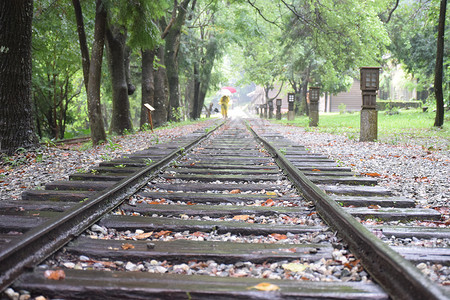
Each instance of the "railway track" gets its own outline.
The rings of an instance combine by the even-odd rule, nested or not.
[[[256,121],[251,121],[248,130],[242,121],[232,120],[216,130],[198,132],[168,144],[156,146],[113,161],[105,162],[88,172],[73,174],[68,181],[48,183],[43,191],[25,191],[21,200],[1,203],[0,263],[2,291],[10,285],[17,291],[24,290],[33,296],[42,295],[51,298],[128,298],[132,299],[149,298],[173,299],[184,298],[252,298],[257,299],[290,298],[377,299],[397,298],[412,299],[447,299],[447,291],[424,276],[414,265],[418,263],[449,265],[449,248],[391,248],[379,238],[450,238],[449,229],[390,226],[382,223],[422,219],[439,221],[440,216],[435,210],[415,209],[411,200],[393,197],[387,190],[377,187],[375,179],[354,176],[349,169],[340,167],[325,157],[309,153],[302,147],[291,143]],[[378,219],[378,225],[368,226],[367,219]]]

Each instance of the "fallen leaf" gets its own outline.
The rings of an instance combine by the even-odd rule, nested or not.
[[[283,234],[274,233],[269,235],[271,236],[277,240],[282,240],[287,239],[287,236]]]
[[[316,169],[312,169],[313,172],[320,172],[322,170]]]
[[[249,288],[247,289],[256,289],[262,291],[276,291],[280,289],[278,286],[270,283],[260,283],[256,285]]]
[[[158,238],[162,236],[166,236],[171,234],[173,232],[171,231],[167,231],[169,230],[165,231],[164,230],[159,232],[158,232],[154,234],[156,238]]]
[[[62,270],[46,270],[44,273],[45,278],[53,280],[60,280],[65,279],[65,272]]]
[[[191,234],[194,236],[197,237],[205,237],[206,236],[205,233],[199,231],[197,231]]]
[[[282,265],[283,269],[293,272],[302,272],[307,269],[307,266],[305,264],[297,263],[287,263]]]
[[[239,189],[235,189],[231,191],[230,194],[240,194],[241,192],[241,190]]]
[[[147,204],[157,205],[162,203],[159,201],[147,201]]]
[[[267,193],[266,191],[266,195],[273,196],[278,195],[274,192],[272,192],[268,191]]]
[[[135,248],[132,244],[126,243],[124,244],[122,244],[121,248],[124,250],[134,249]]]
[[[368,208],[371,209],[379,209],[382,208],[378,205],[369,205]]]
[[[237,215],[232,218],[235,220],[240,220],[245,221],[249,219],[251,217],[248,215]]]
[[[381,177],[381,174],[377,173],[362,173],[362,175],[364,175],[372,177]]]
[[[195,205],[197,204],[190,201],[189,201],[185,204],[188,205]]]
[[[356,266],[357,266],[360,261],[358,258],[357,260],[353,260],[348,262],[344,264],[344,266],[350,269],[351,269]]]
[[[271,199],[267,199],[266,201],[261,204],[261,206],[266,206],[270,207],[275,205],[275,202]]]
[[[153,233],[153,232],[154,231],[150,232],[139,234],[132,237],[139,240],[141,239],[145,239],[151,237]]]

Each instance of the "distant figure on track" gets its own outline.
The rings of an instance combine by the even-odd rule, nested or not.
[[[227,116],[228,106],[230,100],[229,96],[225,95],[224,96],[223,95],[219,101],[220,106],[221,104],[221,113],[224,119],[225,119],[229,116]]]

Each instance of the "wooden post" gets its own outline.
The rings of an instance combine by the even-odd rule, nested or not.
[[[148,117],[151,128],[152,134],[153,132],[153,125],[151,112],[155,110],[152,106],[147,103],[146,103],[143,105],[147,108],[148,112]]]
[[[379,88],[379,77],[380,67],[362,67],[360,70],[361,78],[360,87],[362,91],[362,106],[360,118],[360,142],[377,141],[377,130],[378,114],[376,108],[376,101],[377,91]]]
[[[295,98],[295,94],[293,93],[288,93],[288,120],[293,120],[295,119],[294,104]]]

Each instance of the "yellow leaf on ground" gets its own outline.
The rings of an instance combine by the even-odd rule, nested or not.
[[[250,289],[256,289],[262,291],[276,291],[280,289],[278,286],[270,283],[265,283],[263,282],[249,288]]]
[[[251,217],[248,215],[237,215],[232,218],[235,220],[240,220],[245,221],[249,219]]]
[[[274,192],[269,191],[265,193],[267,194],[265,195],[273,196],[278,195]]]
[[[286,264],[283,264],[282,267],[286,270],[294,272],[302,272],[307,269],[307,266],[303,264],[299,263],[290,263]]]
[[[153,232],[154,231],[150,232],[139,234],[132,237],[139,240],[141,239],[145,239],[150,237],[153,233]]]

